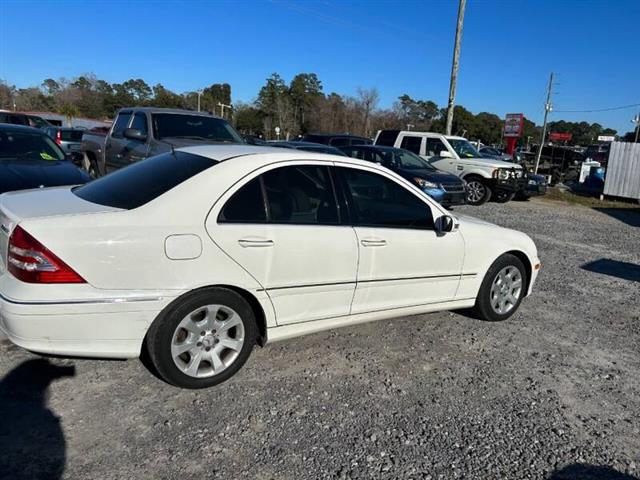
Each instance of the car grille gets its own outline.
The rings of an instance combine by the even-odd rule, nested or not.
[[[465,192],[465,189],[463,184],[459,183],[445,183],[441,184],[442,188],[447,192],[454,193],[461,193]]]

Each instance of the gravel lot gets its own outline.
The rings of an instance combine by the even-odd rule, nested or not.
[[[457,209],[498,224],[527,232],[537,243],[544,266],[533,296],[524,302],[519,313],[507,322],[491,324],[448,312],[406,318],[332,331],[258,348],[242,371],[225,385],[204,391],[185,391],[168,386],[150,374],[139,361],[43,360],[0,339],[0,478],[88,479],[145,478],[256,478],[260,479],[373,478],[527,478],[632,479],[640,475],[640,210],[598,210],[538,199]]]

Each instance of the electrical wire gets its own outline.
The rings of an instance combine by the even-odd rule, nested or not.
[[[636,103],[638,104],[633,104],[622,106],[607,108],[599,109],[577,110],[553,110],[553,113],[590,113],[599,112],[612,111],[626,109],[631,108],[640,107],[640,103]]]

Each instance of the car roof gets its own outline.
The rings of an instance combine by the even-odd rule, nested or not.
[[[10,124],[0,123],[0,131],[9,132],[37,133],[43,135],[45,135],[43,131],[40,129],[28,126],[14,124]]]
[[[221,117],[211,114],[207,112],[200,112],[183,109],[169,108],[147,107],[123,107],[117,112],[134,112],[163,113],[167,113],[180,114],[202,116],[221,119]]]
[[[311,151],[278,147],[243,145],[244,144],[230,144],[226,145],[203,145],[191,146],[177,149],[175,150],[207,157],[220,162],[224,162],[237,159],[244,161],[255,162],[257,165],[273,163],[275,155],[277,160],[315,160],[336,161],[344,163],[351,163],[355,165],[362,165],[371,166],[371,162],[343,157],[337,157],[336,155],[320,152]]]

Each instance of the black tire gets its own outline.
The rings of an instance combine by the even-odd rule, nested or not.
[[[255,316],[251,307],[245,299],[234,291],[224,288],[215,287],[199,290],[185,295],[174,302],[161,313],[152,324],[147,334],[146,341],[147,352],[152,363],[160,377],[169,383],[178,387],[193,389],[207,388],[224,382],[240,370],[252,352],[258,334]],[[209,376],[196,378],[185,373],[175,363],[171,353],[172,344],[177,328],[183,320],[192,313],[207,305],[220,305],[234,311],[239,315],[244,333],[244,343],[234,360],[219,373]],[[205,358],[200,365],[206,365]]]
[[[488,270],[479,290],[473,312],[480,319],[493,322],[506,320],[516,312],[526,292],[526,286],[528,283],[528,275],[523,263],[519,258],[511,254],[504,254],[495,261]],[[521,280],[521,286],[517,296],[517,300],[507,312],[503,313],[497,312],[492,305],[492,289],[494,282],[501,271],[507,267],[511,267],[515,268],[519,271]]]
[[[497,203],[506,203],[512,200],[515,196],[515,192],[508,192],[504,190],[500,190],[496,192],[495,193],[492,198]]]
[[[482,205],[490,200],[492,194],[492,190],[486,183],[482,177],[472,176],[464,179],[467,183],[466,187],[467,191],[467,204],[477,206]]]

